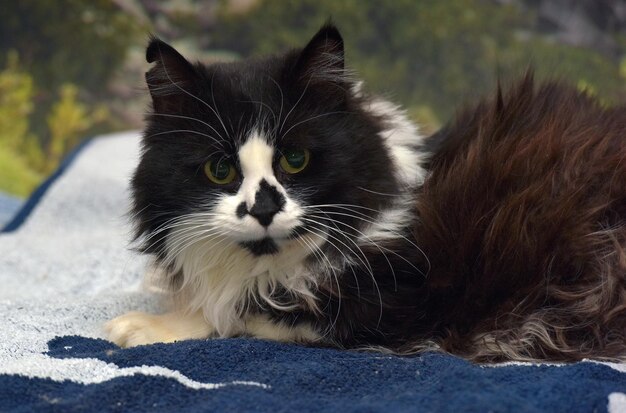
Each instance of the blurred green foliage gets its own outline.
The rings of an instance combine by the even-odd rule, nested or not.
[[[69,83],[80,85],[84,92],[93,95],[103,95],[106,90],[102,87],[124,60],[129,38],[136,29],[132,18],[124,13],[110,0],[69,0],[55,1],[22,0],[5,2],[0,9],[0,50],[19,50],[22,67],[35,78],[40,94],[53,95],[62,84]],[[0,56],[0,67],[5,65],[5,56]]]
[[[0,111],[0,189],[19,195],[27,196],[43,177],[54,169],[65,154],[97,125],[109,129],[109,112],[101,108],[108,98],[106,84],[125,58],[129,40],[137,31],[131,17],[121,12],[115,4],[107,0],[86,1],[78,0],[48,1],[21,0],[3,3],[0,9]]]
[[[10,52],[7,66],[0,74],[0,188],[17,195],[28,195],[44,175],[54,170],[66,152],[77,144],[82,134],[95,124],[104,121],[109,114],[102,106],[90,111],[85,104],[77,101],[78,87],[72,84],[65,84],[60,87],[58,100],[54,102],[47,117],[49,138],[45,144],[41,143],[29,129],[29,118],[33,110],[35,91],[32,76],[21,69],[16,52]]]
[[[304,44],[330,15],[344,33],[348,62],[376,93],[387,94],[406,105],[421,121],[437,124],[449,118],[461,104],[493,89],[499,75],[506,81],[519,75],[532,65],[540,78],[559,76],[577,84],[581,81],[609,102],[619,101],[626,95],[625,76],[620,77],[619,65],[595,51],[556,44],[531,32],[534,16],[530,10],[525,11],[514,5],[499,5],[483,0],[396,0],[392,2],[316,0],[262,0],[245,13],[233,12],[224,1],[215,36],[215,47],[234,50],[244,55],[267,53]]]
[[[63,155],[71,148],[75,146],[83,135],[87,131],[96,123],[106,120],[108,116],[108,110],[103,106],[96,107],[93,111],[89,110],[86,105],[77,100],[79,90],[74,84],[65,84],[60,87],[59,94],[59,100],[52,106],[51,111],[47,118],[47,122],[50,133],[50,139],[47,152],[46,161],[46,170],[51,171],[56,167],[61,160]]]
[[[0,143],[5,147],[14,150],[18,150],[24,140],[32,138],[28,130],[28,117],[33,109],[33,104],[32,99],[34,90],[32,77],[19,69],[19,59],[16,51],[8,54],[8,61],[6,69],[0,73]]]
[[[7,67],[0,74],[0,188],[19,195],[27,195],[40,179],[40,174],[36,172],[37,168],[32,166],[29,161],[29,152],[35,153],[35,158],[39,156],[38,146],[35,142],[35,137],[30,133],[28,119],[33,109],[33,94],[34,90],[32,77],[24,72],[20,71],[17,53],[13,52],[7,56]]]

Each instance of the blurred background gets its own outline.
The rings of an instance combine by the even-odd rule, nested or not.
[[[236,59],[303,45],[331,15],[345,37],[347,63],[365,80],[368,89],[405,105],[412,117],[432,132],[454,115],[455,108],[494,88],[498,76],[506,82],[533,65],[540,76],[565,78],[610,106],[626,98],[626,0],[399,0],[387,1],[343,0],[53,0],[4,1],[0,9],[0,193],[4,193],[4,206],[16,205],[38,185],[80,141],[100,133],[139,128],[148,103],[142,77],[147,68],[143,52],[150,32],[169,42],[191,60],[215,61]]]

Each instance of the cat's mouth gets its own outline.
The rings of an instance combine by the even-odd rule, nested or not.
[[[306,231],[303,226],[299,226],[292,229],[288,236],[280,237],[272,237],[268,236],[255,240],[240,241],[239,245],[252,253],[256,256],[269,255],[277,254],[280,249],[279,244],[282,242],[295,239],[304,235]]]

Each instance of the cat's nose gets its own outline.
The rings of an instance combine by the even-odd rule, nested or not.
[[[270,225],[275,215],[282,210],[285,203],[285,198],[275,187],[269,184],[266,180],[262,180],[259,188],[255,195],[255,202],[252,208],[249,209],[249,214],[256,218],[260,224],[266,227]]]

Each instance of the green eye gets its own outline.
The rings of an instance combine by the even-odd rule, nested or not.
[[[212,159],[207,161],[204,167],[205,173],[209,180],[216,184],[223,185],[231,183],[235,179],[236,175],[236,171],[234,167],[230,162],[225,160]]]
[[[290,174],[295,174],[300,172],[305,169],[309,162],[310,153],[307,149],[301,150],[295,150],[289,149],[283,151],[283,156],[281,157],[279,162],[282,169],[286,172]]]

